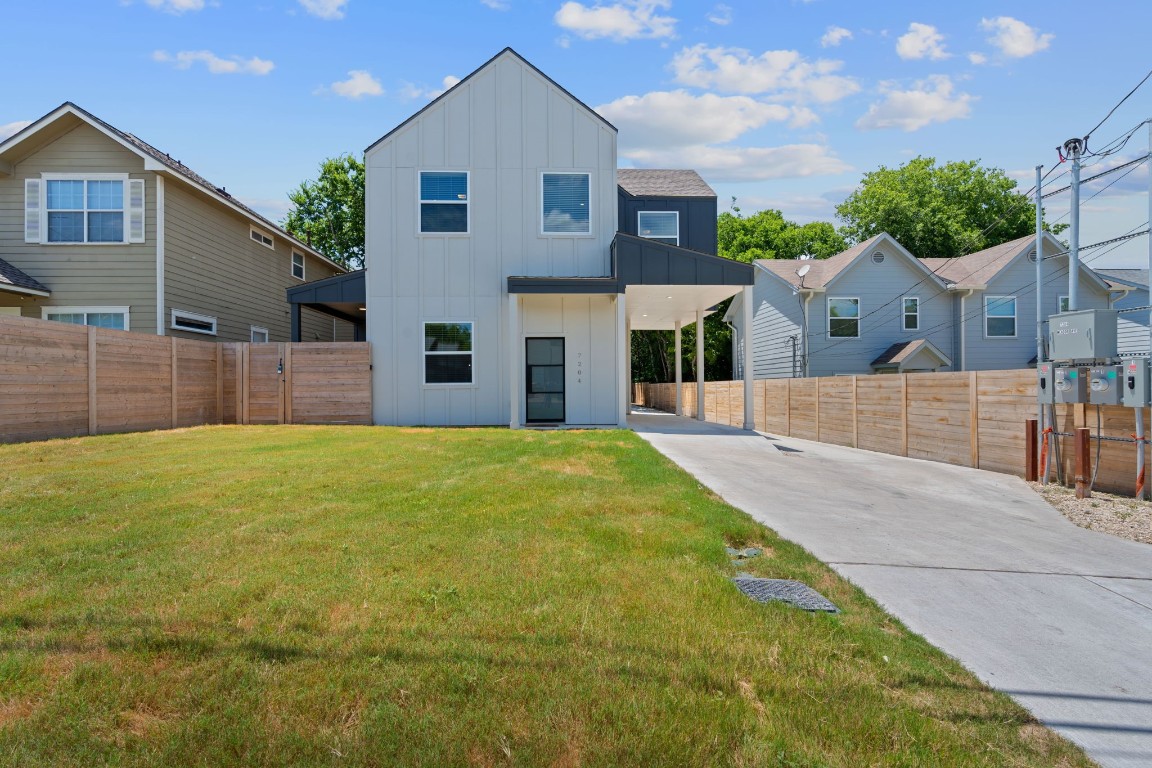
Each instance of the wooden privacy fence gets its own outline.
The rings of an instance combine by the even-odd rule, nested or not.
[[[0,443],[59,437],[172,428],[209,424],[371,424],[370,354],[367,343],[213,343],[141,334],[0,315]]]
[[[1026,455],[1025,420],[1037,417],[1036,374],[1033,370],[992,371],[756,380],[753,389],[756,429],[763,432],[1024,476]],[[1102,441],[1096,489],[1132,494],[1137,473],[1134,443]],[[706,383],[704,408],[705,420],[736,426],[743,426],[743,381]],[[1102,436],[1129,439],[1135,430],[1134,409],[1106,406],[1099,409]],[[1077,427],[1089,427],[1097,435],[1097,406],[1056,405],[1057,431],[1070,433]],[[675,384],[636,384],[633,402],[669,412],[675,411]],[[1071,437],[1060,439],[1060,455],[1065,478],[1071,480],[1074,448]],[[685,383],[682,392],[683,415],[697,417],[696,383]],[[1096,444],[1092,445],[1092,459],[1095,464]],[[1151,422],[1146,408],[1145,423]]]

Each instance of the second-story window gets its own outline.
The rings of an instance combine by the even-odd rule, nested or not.
[[[673,245],[679,245],[679,235],[678,212],[674,211],[639,211],[638,216],[638,234],[642,237]]]
[[[420,213],[420,233],[465,233],[469,232],[468,173],[451,171],[421,171],[419,175]]]
[[[903,322],[902,326],[904,331],[914,331],[919,330],[920,325],[919,320],[919,307],[920,303],[918,297],[903,297]]]
[[[547,234],[587,234],[591,233],[590,210],[590,173],[542,173],[542,233]]]
[[[828,336],[834,338],[858,338],[860,334],[860,302],[858,298],[836,297],[829,297],[828,302]]]
[[[304,255],[296,251],[292,251],[291,271],[293,277],[301,280],[305,280],[305,266]]]

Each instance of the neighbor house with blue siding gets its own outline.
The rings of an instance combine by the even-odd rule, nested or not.
[[[1096,272],[1108,282],[1112,289],[1113,295],[1112,307],[1118,310],[1118,349],[1120,356],[1145,356],[1149,354],[1149,303],[1149,269],[1124,269],[1096,268]]]
[[[773,378],[937,371],[1013,369],[1033,366],[1036,354],[1036,253],[1034,236],[1025,237],[958,258],[916,258],[888,234],[880,234],[826,260],[757,260],[751,339],[754,378]],[[1042,299],[1045,316],[1056,314],[1067,301],[1068,260],[1063,243],[1046,234],[1044,248],[1043,273]],[[1081,264],[1079,309],[1107,308],[1116,291],[1091,269]],[[736,328],[736,350],[743,350],[744,334],[742,296],[736,295],[725,317]]]

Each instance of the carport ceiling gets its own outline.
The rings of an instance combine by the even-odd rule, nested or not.
[[[742,286],[720,285],[630,285],[626,288],[625,311],[632,330],[673,330],[678,319],[684,327],[695,322],[697,311],[707,311],[720,302],[740,292]]]

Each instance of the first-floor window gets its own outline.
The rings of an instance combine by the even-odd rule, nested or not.
[[[1016,337],[1016,296],[986,296],[985,301],[985,329],[987,337]]]
[[[42,311],[43,319],[59,322],[120,330],[129,330],[129,309],[125,307],[44,307]]]
[[[1069,298],[1066,294],[1058,297],[1058,312],[1063,313],[1069,311]]]
[[[269,340],[269,331],[265,328],[254,326],[250,326],[250,339],[251,343],[267,343]]]
[[[215,317],[176,309],[171,309],[171,329],[216,336],[217,328],[217,321]]]
[[[916,297],[905,297],[903,300],[903,322],[902,326],[904,331],[914,331],[919,330],[919,299]]]
[[[859,298],[828,298],[828,336],[834,338],[856,338],[860,336],[859,314]]]
[[[424,380],[426,384],[471,384],[473,380],[473,322],[424,322]]]

